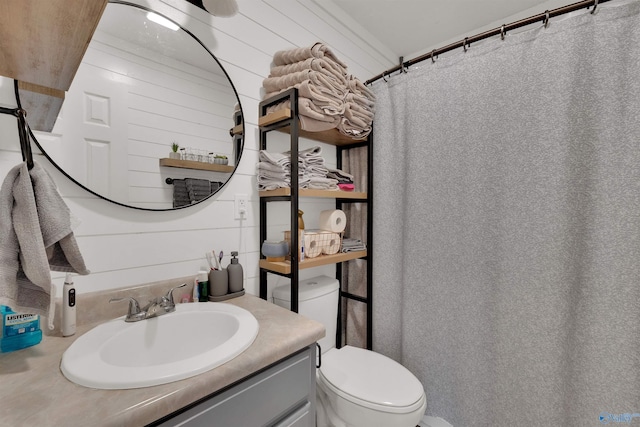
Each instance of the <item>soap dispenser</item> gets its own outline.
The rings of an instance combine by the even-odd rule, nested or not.
[[[231,254],[232,256],[231,263],[227,266],[229,291],[231,293],[239,292],[243,290],[243,268],[236,257],[239,253],[236,251],[232,251]]]

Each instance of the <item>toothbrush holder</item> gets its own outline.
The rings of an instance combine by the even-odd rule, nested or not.
[[[209,275],[209,296],[217,297],[226,295],[229,291],[228,280],[228,271],[224,268],[220,270],[210,270]]]

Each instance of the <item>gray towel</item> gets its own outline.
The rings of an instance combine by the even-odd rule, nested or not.
[[[48,173],[36,163],[30,172],[25,163],[11,168],[0,189],[0,304],[9,306],[16,311],[39,314],[48,318],[49,329],[53,328],[55,289],[51,279],[50,270],[75,273],[83,275],[89,274],[72,231],[74,227],[72,216]]]

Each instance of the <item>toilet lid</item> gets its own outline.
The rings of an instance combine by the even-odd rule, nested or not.
[[[414,408],[407,408],[421,403],[424,392],[422,385],[416,377],[407,369],[390,358],[375,352],[350,346],[346,346],[340,349],[333,349],[322,355],[320,373],[325,381],[344,397],[357,403],[367,402],[377,406],[386,407],[390,410],[394,408],[411,410]]]

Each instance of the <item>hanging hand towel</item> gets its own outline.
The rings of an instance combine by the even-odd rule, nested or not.
[[[76,223],[48,173],[37,164],[29,171],[25,162],[11,169],[0,189],[0,283],[0,304],[6,305],[17,311],[39,314],[48,317],[49,329],[53,328],[55,289],[51,279],[50,270],[75,273],[83,275],[89,274],[72,231]]]

